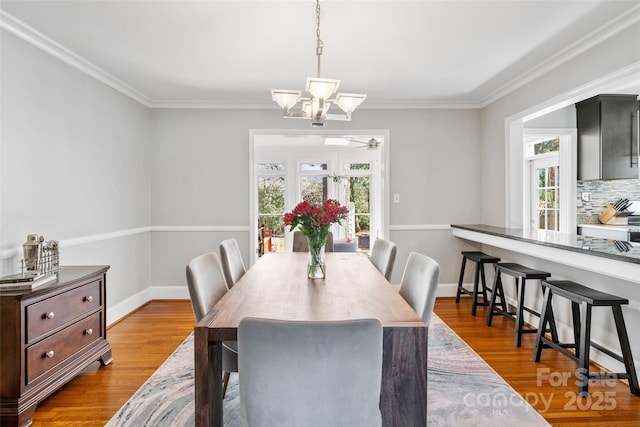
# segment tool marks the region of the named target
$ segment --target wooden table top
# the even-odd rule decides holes
[[[233,339],[240,321],[243,317],[259,317],[286,320],[317,321],[354,319],[361,318],[377,318],[386,326],[425,326],[420,318],[375,267],[366,256],[355,253],[326,252],[326,278],[322,280],[307,278],[308,253],[298,252],[266,253],[215,306],[208,327],[222,332],[221,339]]]

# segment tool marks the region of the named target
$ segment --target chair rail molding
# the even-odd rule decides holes
[[[413,231],[436,230],[451,230],[450,224],[420,224],[416,225],[390,225],[389,228],[390,231]]]

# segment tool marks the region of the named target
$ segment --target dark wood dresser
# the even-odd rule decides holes
[[[0,426],[28,426],[38,403],[62,386],[95,360],[106,366],[112,361],[111,349],[106,336],[106,273],[110,266],[65,266],[59,271],[57,280],[26,292],[0,293]]]

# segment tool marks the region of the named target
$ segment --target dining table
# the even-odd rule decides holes
[[[427,420],[427,327],[418,315],[376,268],[365,253],[341,252],[329,252],[325,254],[326,275],[324,279],[308,279],[307,274],[308,254],[303,252],[265,253],[195,326],[194,334],[195,384],[195,426],[223,426],[222,357],[222,341],[237,341],[238,325],[243,318],[251,317],[298,321],[330,321],[369,318],[379,319],[383,326],[383,358],[380,408],[384,426],[424,426]]]

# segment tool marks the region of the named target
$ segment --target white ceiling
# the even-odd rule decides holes
[[[321,35],[325,45],[322,61],[322,77],[342,79],[341,91],[369,94],[362,108],[442,105],[459,106],[483,106],[540,73],[560,64],[577,52],[640,19],[640,1],[603,0],[421,1],[370,1],[324,0],[322,4]],[[270,88],[303,89],[307,76],[315,76],[315,4],[308,0],[244,0],[228,1],[206,0],[93,0],[0,0],[3,28],[24,38],[36,39],[69,57],[77,55],[120,86],[151,106],[168,106],[186,103],[243,107],[272,106]]]

